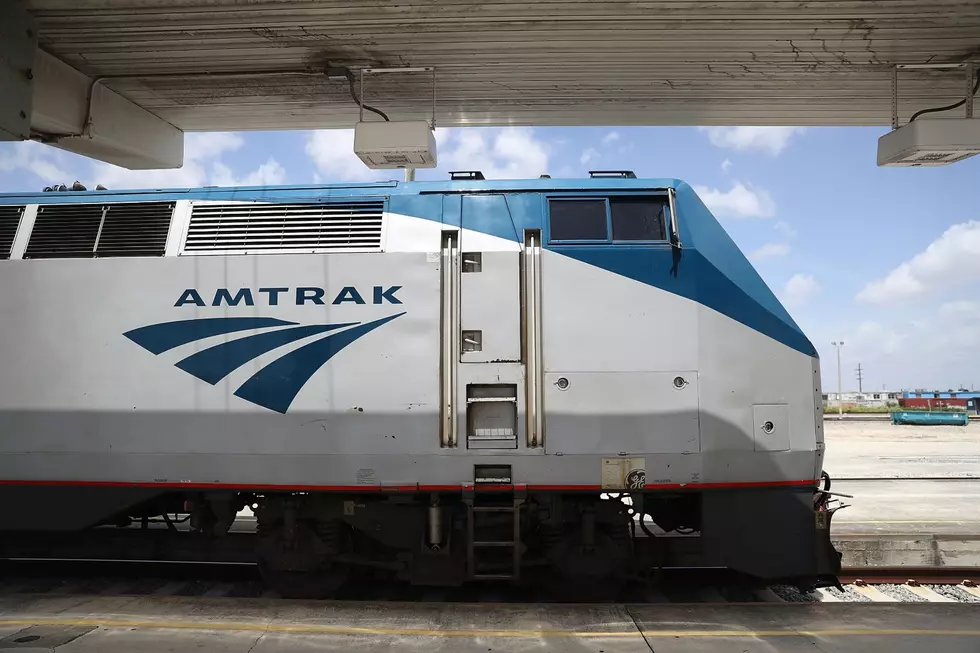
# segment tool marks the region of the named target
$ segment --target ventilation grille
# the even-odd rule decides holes
[[[25,258],[67,258],[92,257],[104,210],[103,205],[64,204],[39,207],[34,227],[24,255]]]
[[[24,208],[23,206],[0,206],[0,259],[8,259],[10,254],[13,243]]]
[[[94,204],[66,204],[39,206],[35,224],[24,257],[29,258],[77,258],[163,256],[173,211],[173,203],[126,203],[106,205]]]
[[[371,202],[308,204],[199,204],[194,206],[184,248],[184,252],[250,252],[300,250],[323,252],[336,251],[380,251],[384,201]]]
[[[96,252],[97,257],[126,257],[159,256],[164,255],[174,207],[173,203],[129,203],[107,205]]]

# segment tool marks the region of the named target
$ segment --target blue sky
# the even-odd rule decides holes
[[[803,328],[821,354],[825,390],[836,389],[836,358],[831,340],[844,340],[842,365],[845,389],[857,389],[853,371],[859,361],[865,369],[865,389],[980,387],[980,179],[980,156],[951,166],[928,169],[883,169],[875,166],[876,142],[884,128],[707,128],[637,127],[633,128],[473,128],[438,131],[440,168],[418,172],[418,179],[444,178],[451,169],[482,169],[488,178],[534,177],[544,172],[557,176],[582,177],[591,169],[632,169],[640,176],[682,178],[693,185]],[[0,191],[39,190],[46,184],[80,181],[92,187],[98,182],[112,188],[329,182],[392,177],[391,173],[367,171],[352,153],[352,134],[346,131],[188,134],[185,165],[181,170],[127,171],[33,143],[0,144]]]

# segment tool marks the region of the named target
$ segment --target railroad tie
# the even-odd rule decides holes
[[[817,598],[819,602],[841,602],[841,599],[836,596],[830,592],[827,588],[818,588],[810,593]]]
[[[974,586],[970,586],[965,584],[956,585],[958,588],[980,599],[980,588]]]
[[[851,587],[857,592],[874,602],[898,602],[899,600],[884,593],[872,586],[866,585],[852,585]]]

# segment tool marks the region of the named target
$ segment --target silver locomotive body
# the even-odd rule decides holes
[[[767,578],[828,579],[839,570],[820,484],[823,450],[818,360],[813,347],[691,189],[677,180],[541,181],[384,183],[345,187],[222,189],[144,193],[74,193],[0,197],[0,216],[17,216],[7,261],[0,261],[0,357],[0,530],[92,532],[186,512],[195,530],[220,538],[247,506],[256,518],[258,560],[269,578],[297,594],[322,592],[358,564],[381,566],[417,583],[456,583],[467,579],[517,577],[531,568],[553,566],[570,576],[617,576],[656,555],[660,563],[722,565]],[[298,590],[297,573],[310,580],[319,590]]]

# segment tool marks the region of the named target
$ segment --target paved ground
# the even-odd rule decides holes
[[[837,514],[833,523],[837,530],[847,532],[875,533],[894,532],[929,533],[959,533],[968,532],[980,534],[980,478],[973,479],[915,480],[841,480],[833,483],[832,490],[854,496],[842,500],[851,505]]]
[[[980,424],[972,423],[966,427],[928,426],[896,426],[886,422],[840,422],[825,420],[825,437],[828,448],[824,467],[834,478],[832,490],[854,496],[841,499],[851,505],[835,515],[831,537],[844,556],[843,565],[980,566]]]
[[[827,452],[824,467],[835,479],[854,478],[902,478],[925,477],[936,478],[969,477],[980,479],[980,423],[974,422],[965,427],[941,426],[898,426],[885,422],[837,422],[828,418],[824,423]]]
[[[832,523],[832,538],[836,546],[844,555],[843,564],[848,567],[873,566],[980,566],[980,479],[904,480],[867,479],[863,480],[842,480],[834,483],[831,490],[853,495],[842,500],[851,505],[837,513]]]
[[[213,599],[168,597],[66,597],[16,596],[0,598],[0,649],[70,653],[110,653],[188,651],[235,653],[279,653],[298,651],[486,652],[515,651],[616,653],[681,653],[708,651],[715,653],[781,652],[860,653],[977,653],[980,649],[980,611],[974,605],[917,603],[868,605],[830,604],[735,605],[731,604],[599,605],[494,605],[492,609],[478,604],[355,604],[249,599]]]

